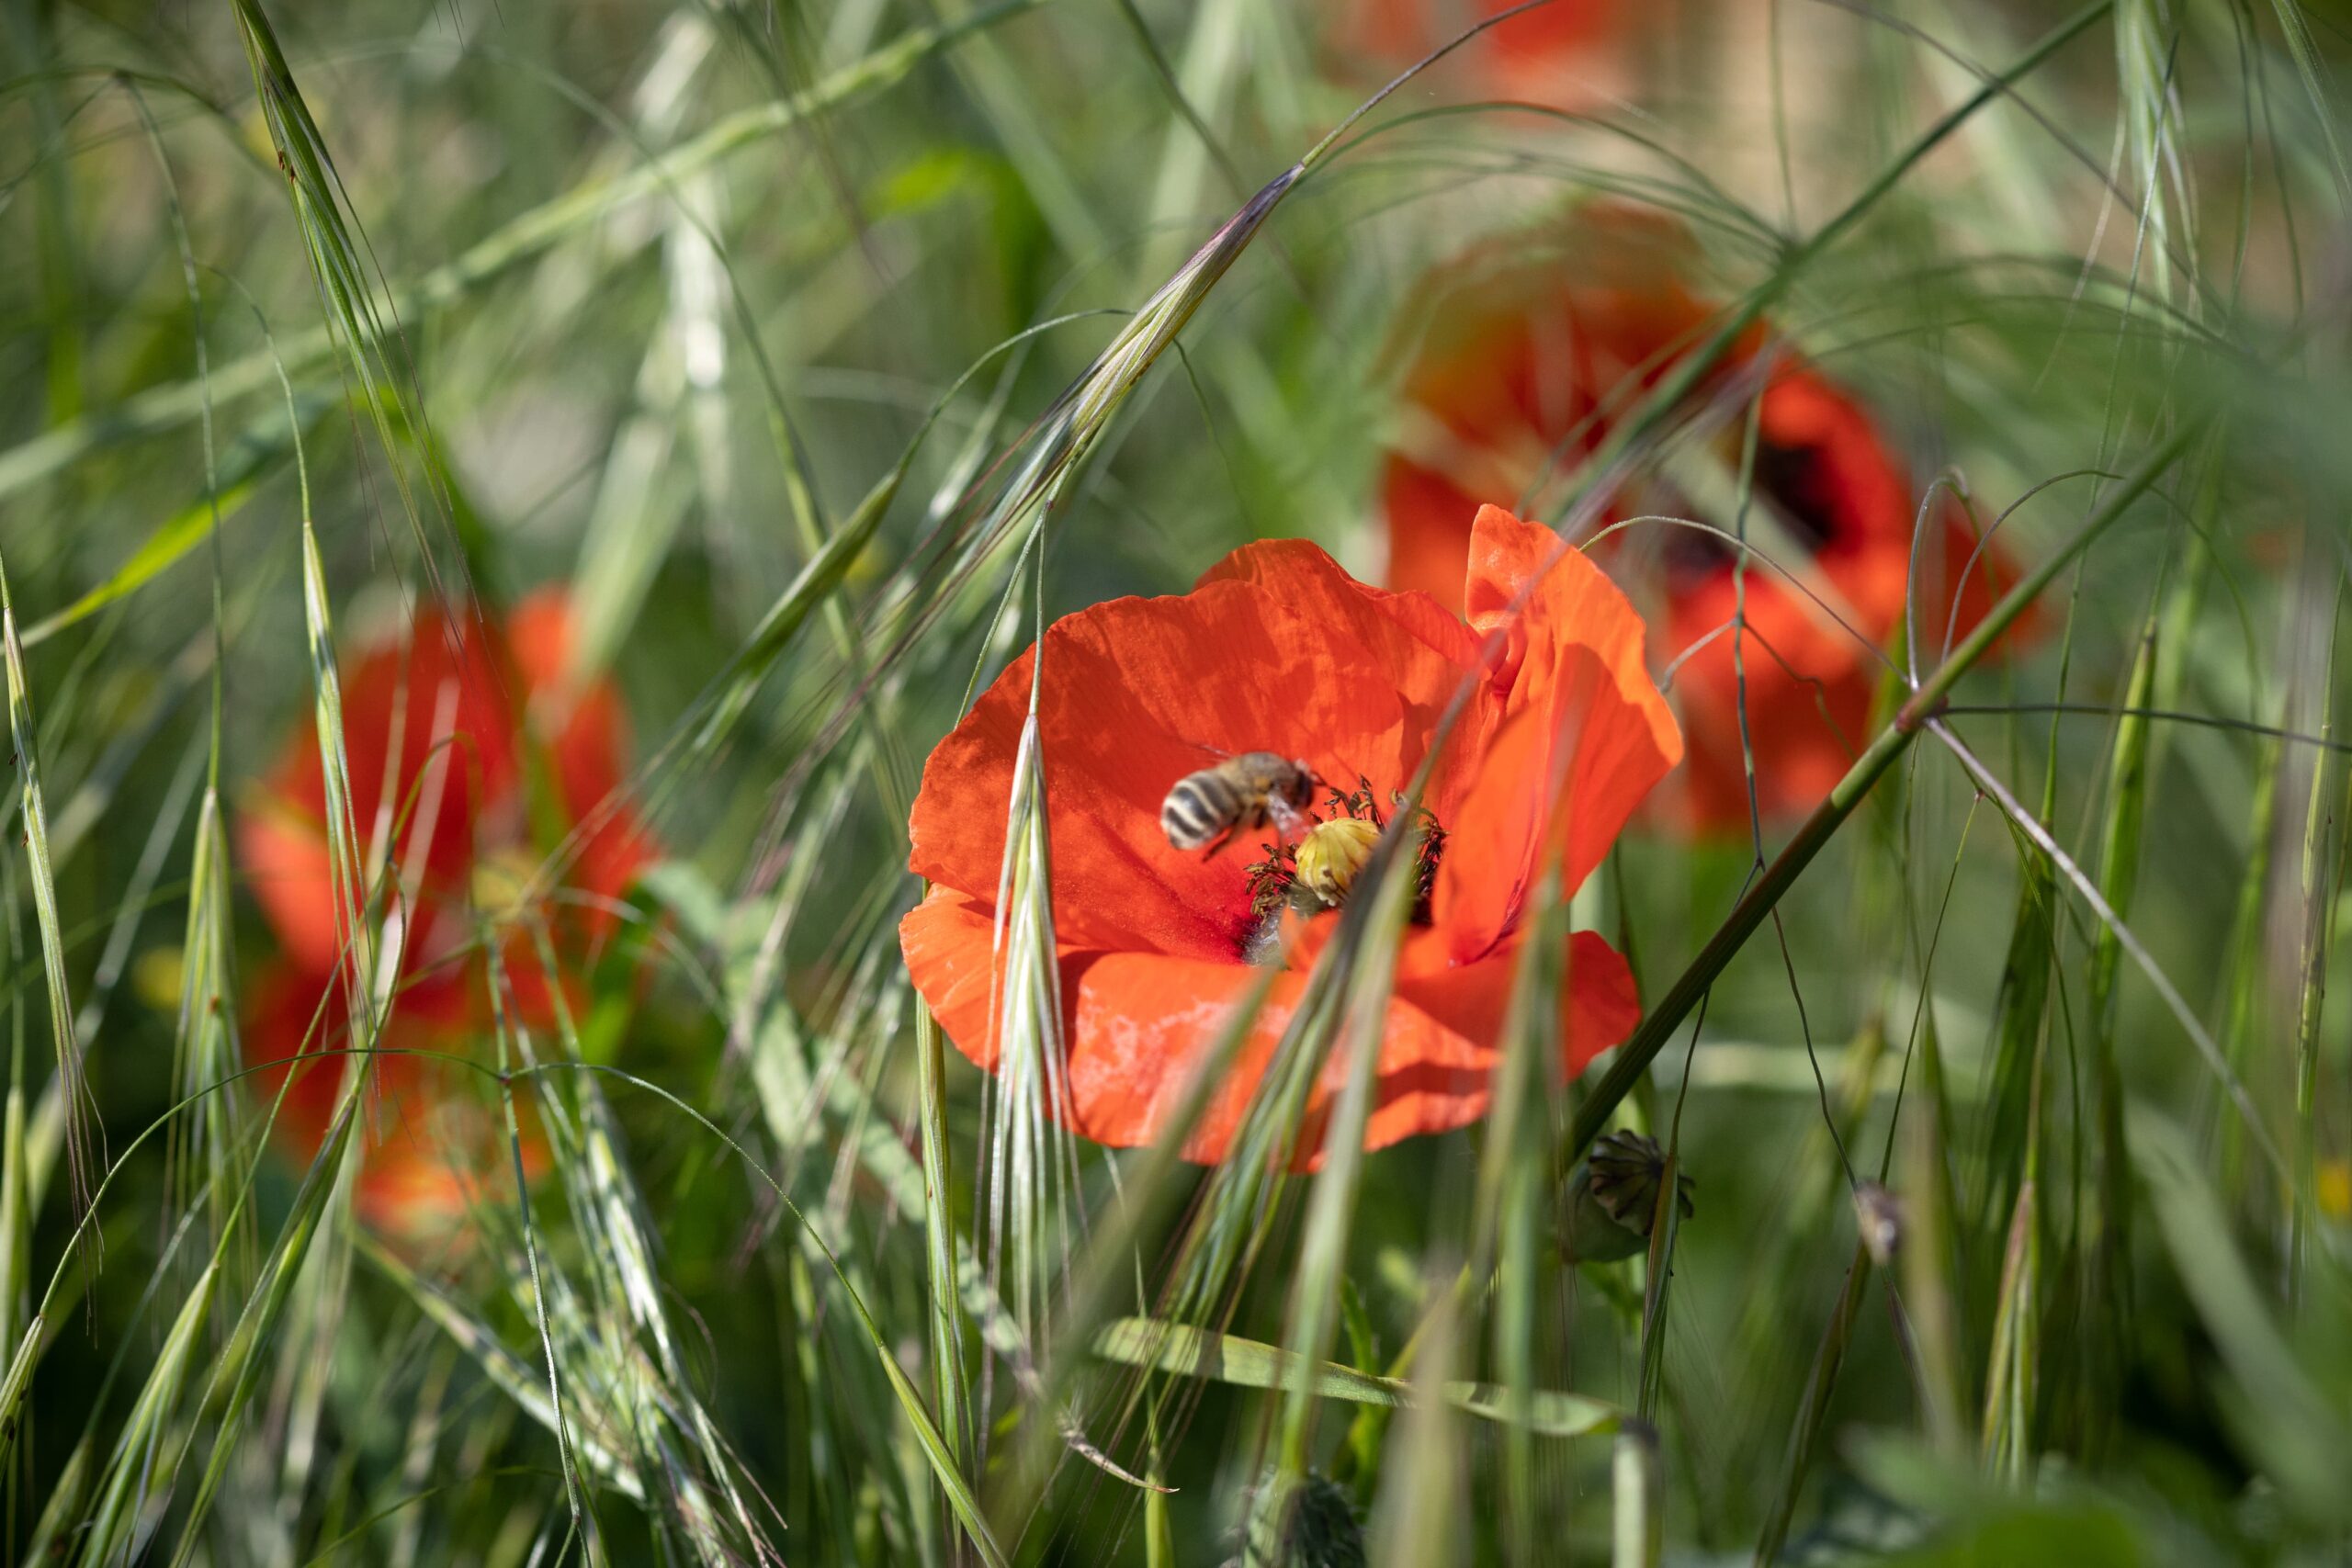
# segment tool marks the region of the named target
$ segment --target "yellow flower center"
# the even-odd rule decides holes
[[[1317,824],[1295,850],[1296,884],[1329,908],[1337,908],[1343,900],[1368,859],[1382,829],[1376,822],[1352,818],[1342,818]]]

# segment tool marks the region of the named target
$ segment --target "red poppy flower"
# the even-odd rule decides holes
[[[1569,470],[1684,353],[1713,332],[1717,313],[1684,285],[1690,252],[1679,229],[1629,209],[1603,207],[1579,212],[1563,241],[1536,255],[1479,252],[1440,275],[1411,315],[1431,333],[1407,376],[1405,431],[1385,462],[1383,485],[1392,586],[1426,590],[1447,603],[1468,547],[1476,495],[1522,493],[1543,477]],[[1760,808],[1778,816],[1817,805],[1862,744],[1882,666],[1860,638],[1882,643],[1904,616],[1917,505],[1908,477],[1861,403],[1758,328],[1737,342],[1684,414],[1699,416],[1739,372],[1772,354],[1759,401],[1751,541],[1804,579],[1826,607],[1759,562],[1747,571],[1746,629],[1739,652]],[[1725,543],[1689,529],[1657,528],[1621,536],[1600,552],[1613,570],[1666,599],[1654,656],[1661,665],[1688,655],[1672,678],[1691,749],[1678,804],[1686,825],[1713,830],[1745,826],[1749,813],[1739,726],[1740,683],[1729,626],[1736,607],[1735,553]],[[1923,648],[1941,642],[1952,584],[1962,583],[1960,628],[1974,625],[2007,570],[1998,559],[1966,569],[1976,540],[1963,507],[1939,501],[1919,565]],[[1745,407],[1731,402],[1702,453],[1726,477],[1736,472]],[[1645,511],[1696,516],[1687,497],[1670,488],[1620,498],[1612,515]]]
[[[1266,943],[1267,904],[1253,895],[1251,836],[1207,859],[1170,847],[1159,817],[1171,784],[1223,753],[1271,750],[1362,790],[1360,803],[1390,804],[1430,751],[1441,713],[1466,680],[1476,688],[1423,799],[1439,833],[1426,914],[1404,942],[1380,1055],[1367,1146],[1460,1126],[1482,1116],[1527,899],[1555,856],[1571,889],[1597,864],[1638,802],[1681,753],[1675,722],[1644,667],[1640,619],[1604,574],[1551,533],[1490,507],[1477,513],[1466,576],[1467,625],[1419,592],[1390,592],[1358,582],[1311,543],[1278,540],[1237,550],[1183,596],[1110,601],[1061,620],[1046,631],[1037,728],[1046,778],[1072,1128],[1115,1146],[1148,1143],[1268,947],[1285,968],[1187,1152],[1204,1162],[1220,1158],[1301,995],[1306,961],[1337,917],[1321,914],[1291,944]],[[998,1059],[989,1004],[1003,826],[1031,686],[1032,649],[1000,677],[930,757],[911,818],[911,865],[933,888],[900,926],[910,975],[952,1041],[984,1069]],[[1564,1071],[1573,1074],[1630,1031],[1640,1012],[1625,962],[1594,934],[1576,934],[1564,1004]],[[1353,835],[1327,804],[1315,830],[1344,886]]]
[[[514,1017],[541,1028],[552,1019],[551,987],[569,977],[545,974],[530,935],[514,928],[513,906],[560,840],[602,808],[594,829],[573,846],[562,886],[544,907],[561,961],[579,961],[613,925],[609,908],[653,850],[631,814],[605,806],[622,781],[628,742],[618,694],[602,682],[568,695],[563,680],[571,637],[570,607],[559,592],[530,595],[493,629],[469,616],[458,634],[437,610],[420,611],[407,636],[369,648],[341,678],[346,759],[362,840],[390,836],[379,861],[414,893],[403,905],[398,997],[380,1044],[389,1052],[480,1053],[492,1030],[484,963],[474,933],[484,917],[511,928],[501,947]],[[237,818],[239,861],[277,944],[277,959],[249,987],[246,1043],[256,1063],[287,1062],[347,1043],[340,972],[345,963],[326,827],[323,772],[316,729],[305,724]],[[502,1157],[503,1134],[476,1083],[459,1085],[457,1069],[391,1053],[376,1059],[379,1099],[395,1125],[368,1154],[358,1196],[363,1216],[380,1228],[414,1235],[460,1218],[485,1162]],[[307,1158],[329,1124],[343,1074],[339,1055],[299,1069],[278,1120],[287,1145]],[[277,1094],[278,1074],[255,1076],[264,1096]]]
[[[1554,0],[1491,28],[1458,51],[1473,79],[1472,91],[1483,96],[1562,106],[1593,102],[1622,95],[1628,84],[1628,40],[1636,24],[1671,28],[1670,15],[1642,10],[1631,0]],[[1399,69],[1432,52],[1465,29],[1522,3],[1519,0],[1361,0],[1351,11],[1347,47],[1386,70]]]

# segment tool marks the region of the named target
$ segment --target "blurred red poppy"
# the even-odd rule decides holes
[[[493,1026],[479,928],[497,926],[512,1017],[543,1029],[552,1020],[552,985],[579,986],[576,971],[615,923],[611,907],[654,849],[632,814],[610,803],[626,769],[626,720],[616,692],[600,681],[569,694],[563,681],[571,626],[567,600],[552,589],[526,597],[495,628],[424,609],[403,637],[370,647],[340,677],[345,750],[359,834],[391,884],[403,888],[397,999],[381,1038],[376,1084],[391,1125],[368,1153],[357,1196],[363,1217],[382,1230],[420,1236],[460,1223],[481,1179],[503,1169],[503,1130],[475,1074],[402,1051],[483,1055]],[[255,1063],[286,1063],[346,1044],[343,944],[327,832],[322,760],[315,728],[302,726],[237,817],[238,862],[277,942],[277,957],[248,988],[246,1046]],[[286,1146],[304,1158],[316,1149],[334,1108],[345,1058],[332,1055],[298,1068],[277,1122]],[[532,908],[547,921],[563,974],[548,975],[516,907],[552,849],[590,820],[594,829],[569,844],[562,882]],[[264,1097],[276,1095],[281,1075],[254,1077]]]
[[[1687,528],[1647,526],[1600,547],[1612,570],[1666,601],[1652,657],[1662,666],[1680,659],[1670,683],[1685,717],[1690,763],[1668,806],[1684,824],[1710,831],[1746,826],[1749,812],[1739,723],[1742,679],[1759,807],[1768,817],[1802,812],[1819,803],[1863,742],[1883,665],[1872,653],[1905,615],[1918,501],[1903,467],[1863,405],[1760,327],[1740,337],[1679,417],[1716,416],[1713,440],[1682,447],[1726,494],[1737,471],[1746,405],[1733,381],[1769,355],[1758,414],[1750,542],[1802,578],[1816,600],[1760,562],[1747,571],[1745,631],[1735,663],[1736,551],[1721,538]],[[1581,210],[1563,232],[1516,254],[1486,247],[1439,273],[1408,316],[1430,333],[1406,376],[1403,431],[1385,461],[1382,483],[1390,584],[1453,600],[1479,495],[1517,495],[1571,468],[1605,439],[1612,423],[1716,327],[1717,312],[1687,287],[1691,250],[1677,227],[1629,209],[1603,206]],[[1945,494],[1933,503],[1919,564],[1923,647],[1939,645],[1957,583],[1960,628],[1973,626],[2011,573],[1996,553],[1969,568],[1976,536],[1964,508]],[[1723,520],[1671,485],[1613,498],[1604,522],[1643,511]]]
[[[1484,1115],[1501,1017],[1523,941],[1524,903],[1555,860],[1571,890],[1599,862],[1638,802],[1681,754],[1674,720],[1643,665],[1643,627],[1629,603],[1598,569],[1547,531],[1490,507],[1476,514],[1464,587],[1468,624],[1422,596],[1360,584],[1314,545],[1278,540],[1237,550],[1183,596],[1110,601],[1060,620],[1046,631],[1037,729],[1045,765],[1073,1131],[1114,1146],[1148,1143],[1259,962],[1286,966],[1186,1153],[1203,1162],[1222,1157],[1337,915],[1317,914],[1283,942],[1267,940],[1289,880],[1276,845],[1253,880],[1248,842],[1207,858],[1170,848],[1160,823],[1162,798],[1210,752],[1276,751],[1356,792],[1353,805],[1327,801],[1296,854],[1342,896],[1366,838],[1353,823],[1392,803],[1432,748],[1441,714],[1467,681],[1473,694],[1425,793],[1434,848],[1425,853],[1428,902],[1402,947],[1366,1145],[1459,1127]],[[1030,699],[1033,649],[1001,674],[930,757],[912,816],[910,865],[933,889],[900,927],[910,976],[952,1041],[984,1069],[998,1060],[990,1006],[994,908],[1016,752]],[[1572,1075],[1630,1031],[1640,1012],[1627,964],[1596,934],[1573,937],[1564,1001],[1562,1072]],[[1329,1080],[1319,1087],[1302,1149],[1317,1150]]]
[[[1653,0],[1646,9],[1629,0],[1555,0],[1495,25],[1455,53],[1477,96],[1569,107],[1623,95],[1628,83],[1628,43],[1635,27],[1671,27],[1671,17],[1657,14],[1671,0]],[[1342,32],[1346,48],[1387,73],[1408,66],[1470,28],[1521,5],[1522,0],[1358,0]]]

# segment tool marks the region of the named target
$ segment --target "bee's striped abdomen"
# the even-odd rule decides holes
[[[1244,805],[1238,791],[1217,770],[1199,771],[1180,780],[1170,791],[1163,803],[1160,818],[1163,829],[1172,846],[1184,852],[1199,848],[1237,824]]]

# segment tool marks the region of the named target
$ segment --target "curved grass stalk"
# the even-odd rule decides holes
[[[2072,561],[2117,522],[2188,452],[2204,426],[2202,421],[2186,421],[2113,488],[2062,546],[2020,580],[1918,687],[1752,886],[1706,944],[1648,1011],[1577,1109],[1563,1156],[1571,1160],[1592,1142],[1611,1114],[1724,967],[1879,780],[1904,754],[1962,678]]]

